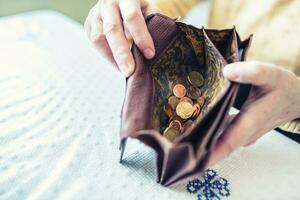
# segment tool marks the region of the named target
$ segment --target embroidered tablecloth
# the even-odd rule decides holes
[[[81,25],[58,13],[50,11],[37,11],[0,19],[0,199],[144,199],[234,199],[300,199],[299,187],[300,173],[300,145],[274,131],[270,132],[250,148],[241,148],[225,160],[205,172],[204,177],[182,183],[171,188],[165,188],[156,183],[154,156],[154,152],[145,146],[133,140],[129,141],[124,158],[124,164],[119,164],[119,141],[120,111],[124,96],[124,78],[97,53],[89,42]]]

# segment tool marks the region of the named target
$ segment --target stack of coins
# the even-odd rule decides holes
[[[188,84],[186,85],[180,84],[176,84],[173,88],[173,95],[168,98],[168,100],[164,106],[164,111],[169,119],[169,123],[167,127],[163,132],[163,136],[167,138],[169,141],[173,142],[176,137],[177,137],[187,130],[188,127],[193,126],[193,121],[198,117],[205,102],[205,98],[202,94],[200,88],[203,86],[204,82],[203,76],[198,71],[193,71],[188,74],[187,80]]]

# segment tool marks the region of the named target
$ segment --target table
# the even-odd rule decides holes
[[[139,142],[130,139],[124,156],[125,164],[119,164],[119,140],[120,112],[124,96],[125,81],[122,75],[111,67],[96,51],[89,42],[81,25],[57,12],[44,10],[0,18],[0,199],[152,199],[197,199],[197,194],[204,200],[208,190],[200,189],[193,193],[188,193],[187,188],[191,191],[193,183],[201,181],[220,199],[299,199],[300,157],[300,145],[272,130],[251,147],[239,149],[228,158],[206,172],[213,178],[205,181],[201,177],[195,182],[184,182],[171,188],[165,188],[155,182],[155,153]],[[223,189],[216,190],[212,188],[214,180],[219,180]]]

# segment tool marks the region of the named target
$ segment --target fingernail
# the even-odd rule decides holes
[[[154,56],[154,51],[152,49],[148,48],[143,51],[143,52],[146,58],[149,59],[153,58]]]
[[[128,65],[123,65],[121,68],[122,73],[127,77],[131,76],[133,74],[134,70],[134,64],[130,63],[126,64]]]

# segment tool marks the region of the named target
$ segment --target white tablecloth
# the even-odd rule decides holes
[[[187,181],[172,188],[165,188],[155,182],[155,154],[150,149],[135,141],[129,141],[125,154],[125,164],[119,164],[119,139],[120,111],[124,95],[124,78],[105,61],[94,49],[85,35],[82,26],[62,15],[51,11],[38,11],[0,19],[0,199],[152,199],[197,199],[197,195],[203,200],[211,190],[215,199],[300,199],[299,187],[300,173],[300,145],[273,131],[266,135],[254,145],[248,148],[241,148],[224,161],[213,167],[204,181],[201,177],[188,185],[189,191],[196,189],[194,194],[187,191]],[[221,184],[222,188],[214,188],[214,183]],[[203,187],[197,188],[201,182]]]

